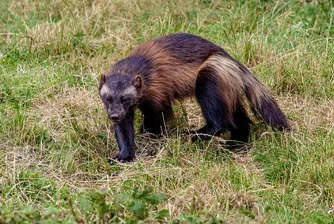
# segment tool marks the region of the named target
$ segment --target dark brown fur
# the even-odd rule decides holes
[[[288,122],[271,95],[268,89],[255,78],[248,69],[230,56],[220,47],[200,37],[194,35],[181,33],[166,36],[146,42],[137,47],[128,57],[116,63],[107,76],[102,78],[100,84],[100,94],[108,109],[109,117],[116,122],[114,126],[115,130],[121,131],[117,136],[123,136],[130,127],[117,122],[129,119],[126,125],[133,125],[133,116],[129,116],[135,107],[139,107],[144,115],[144,125],[143,129],[156,134],[160,133],[164,122],[173,116],[172,107],[173,101],[196,95],[207,124],[196,133],[201,134],[216,135],[226,131],[231,131],[231,140],[247,141],[251,122],[243,105],[242,98],[246,96],[255,114],[264,120],[271,126],[280,130],[290,129]],[[132,160],[134,155],[133,150],[133,143],[124,138],[125,143],[118,139],[121,154],[125,152],[126,157],[118,156],[118,160]],[[124,104],[119,99],[123,93],[133,93],[133,98],[130,105],[120,108],[119,112],[113,108],[107,99],[117,99],[112,103],[117,107]],[[102,92],[101,88],[106,85]],[[116,114],[113,118],[111,114]]]

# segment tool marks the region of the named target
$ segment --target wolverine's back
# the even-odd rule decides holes
[[[147,88],[145,88],[144,98],[147,99],[147,96],[154,97],[152,100],[157,105],[161,104],[170,105],[173,99],[178,99],[194,95],[196,78],[200,67],[209,56],[218,52],[225,53],[222,48],[200,37],[189,34],[180,33],[178,34],[173,34],[149,41],[145,42],[139,46],[130,54],[129,58],[134,57],[143,57],[143,60],[148,61],[151,67],[145,70],[150,72],[142,75],[147,84]],[[138,68],[139,72],[142,69]]]

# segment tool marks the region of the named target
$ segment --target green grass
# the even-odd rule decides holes
[[[258,0],[242,1],[172,1],[148,0],[76,1],[40,0],[14,1],[6,0],[0,2],[0,223],[158,223],[334,223],[334,24],[334,1],[262,1]],[[107,159],[118,151],[111,127],[97,93],[98,78],[110,68],[114,62],[124,57],[137,45],[145,40],[175,32],[187,32],[200,35],[220,45],[234,57],[246,65],[271,89],[293,126],[292,133],[275,133],[260,124],[253,128],[249,150],[244,152],[229,152],[217,141],[191,143],[189,137],[180,135],[181,131],[199,127],[203,121],[198,107],[193,99],[175,105],[177,121],[167,136],[154,140],[137,134],[136,141],[137,160],[133,163],[109,165]],[[138,116],[134,126],[139,129],[142,118]]]

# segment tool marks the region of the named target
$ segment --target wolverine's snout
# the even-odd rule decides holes
[[[113,114],[109,117],[111,117],[111,120],[115,121],[119,121],[120,119],[120,115],[118,114]]]
[[[108,110],[108,114],[110,119],[113,123],[117,123],[121,122],[124,118],[125,117],[125,113],[124,109],[120,108],[115,108],[111,110],[111,109]]]

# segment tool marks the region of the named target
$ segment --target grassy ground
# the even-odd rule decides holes
[[[131,222],[216,223],[224,222],[231,223],[334,223],[334,27],[333,23],[334,1],[262,1],[258,0],[242,1],[211,1],[115,0],[81,1],[77,0],[28,0],[12,1],[4,0],[0,5],[0,223],[36,222],[41,223]],[[144,40],[175,32],[188,32],[200,35],[222,46],[234,57],[246,65],[270,88],[295,129],[290,133],[275,133],[260,124],[254,126],[248,152],[228,152],[218,141],[190,143],[189,137],[180,135],[181,131],[198,127],[202,122],[198,105],[192,100],[176,104],[177,121],[168,135],[154,141],[144,136],[137,136],[136,141],[137,160],[130,164],[108,165],[106,158],[116,154],[118,149],[105,112],[97,94],[98,78],[116,61],[127,55],[130,50]],[[141,117],[137,116],[136,129],[140,126]]]

